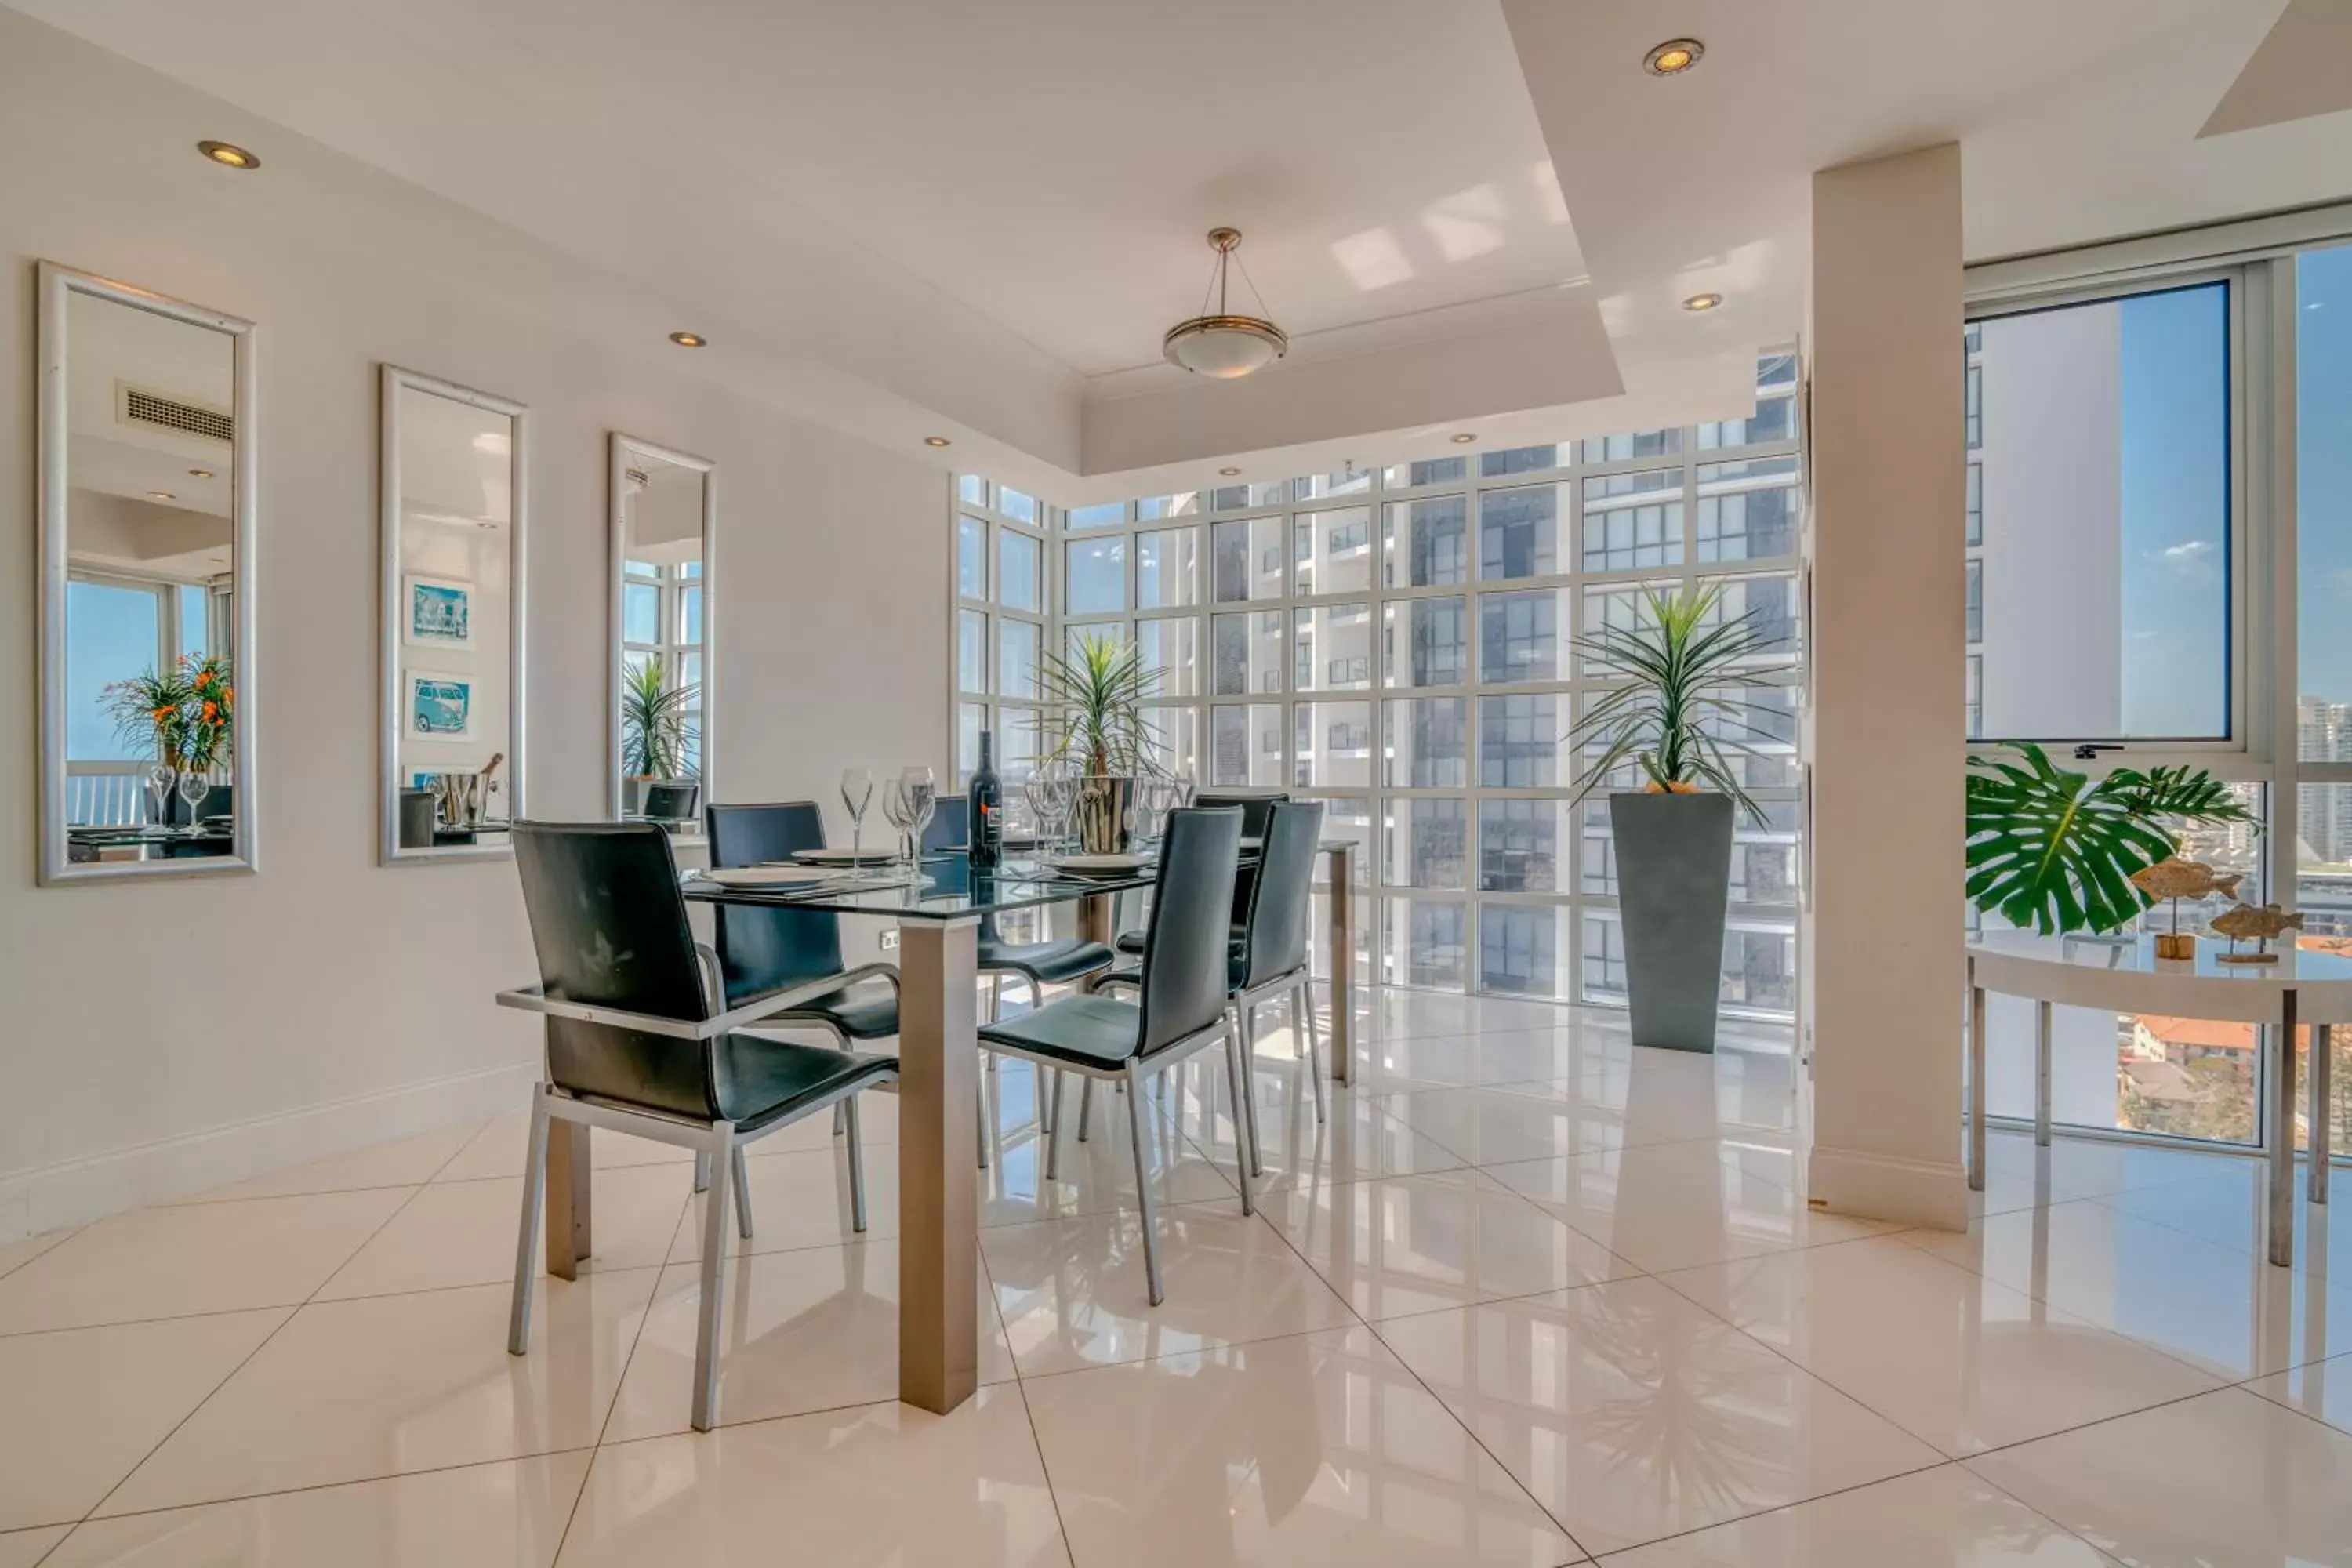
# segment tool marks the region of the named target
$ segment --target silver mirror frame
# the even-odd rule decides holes
[[[703,563],[701,665],[700,799],[706,805],[713,800],[712,781],[716,775],[714,737],[719,677],[715,627],[716,604],[717,503],[715,462],[614,430],[608,435],[608,503],[610,544],[608,607],[607,716],[607,812],[614,821],[623,818],[626,796],[621,701],[625,674],[624,599],[628,524],[624,507],[630,454],[639,454],[699,473],[702,479],[702,555]]]
[[[252,872],[258,868],[257,717],[261,686],[256,613],[257,427],[257,327],[250,321],[45,259],[38,264],[38,471],[39,564],[37,689],[40,694],[39,880],[43,886]],[[77,865],[70,861],[66,817],[69,795],[63,689],[66,677],[66,605],[68,561],[68,305],[77,292],[228,335],[233,347],[232,567],[235,587],[231,623],[240,697],[232,717],[233,853],[226,856]]]
[[[399,843],[399,747],[402,703],[400,661],[402,545],[399,394],[406,388],[457,401],[511,419],[514,436],[509,469],[509,818],[516,822],[525,817],[527,778],[526,650],[529,420],[525,405],[384,363],[380,368],[379,671],[379,864],[388,867],[512,858],[512,845],[469,845],[404,849]]]

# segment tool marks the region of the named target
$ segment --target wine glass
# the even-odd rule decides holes
[[[1189,769],[1179,771],[1172,779],[1173,794],[1172,805],[1177,807],[1190,807],[1193,803],[1197,786],[1197,782],[1192,773]]]
[[[1142,788],[1143,805],[1150,819],[1149,836],[1156,844],[1165,834],[1167,815],[1175,804],[1175,786],[1173,779],[1161,775],[1152,775],[1144,782]]]
[[[147,800],[150,827],[164,828],[170,826],[171,809],[178,772],[168,763],[159,762],[149,769],[146,777]]]
[[[201,830],[198,810],[199,805],[211,789],[210,780],[202,773],[192,768],[182,772],[177,780],[177,790],[181,799],[185,802],[189,809],[190,831],[192,835]]]
[[[1047,808],[1050,824],[1048,837],[1056,850],[1067,847],[1065,842],[1076,798],[1077,780],[1066,762],[1056,759],[1043,771],[1049,791]]]
[[[842,798],[853,822],[853,869],[861,858],[863,817],[871,802],[874,791],[874,780],[870,770],[860,768],[844,770],[840,784]]]
[[[907,792],[907,780],[904,773],[884,784],[882,807],[886,819],[899,833],[900,849],[910,864],[915,858],[915,841],[912,836],[913,809]]]
[[[1050,827],[1054,818],[1055,790],[1050,763],[1041,763],[1024,783],[1023,793],[1031,813],[1037,853],[1050,849]]]
[[[937,787],[932,769],[928,766],[911,766],[902,770],[897,784],[907,803],[910,825],[910,865],[919,869],[921,839],[937,809]]]

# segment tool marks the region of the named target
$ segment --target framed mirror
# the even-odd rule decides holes
[[[256,331],[249,321],[46,261],[39,266],[38,512],[39,516],[40,875],[43,883],[249,871],[258,861],[255,747]]]
[[[524,531],[527,517],[525,409],[509,400],[388,365],[382,371],[382,777],[381,860],[390,865],[507,856],[511,853],[511,823],[524,812]]]
[[[615,818],[656,821],[682,838],[701,836],[702,806],[710,799],[714,664],[711,637],[712,550],[716,512],[715,478],[711,462],[615,432],[610,437],[612,688],[608,806]]]

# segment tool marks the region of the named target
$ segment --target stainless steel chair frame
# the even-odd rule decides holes
[[[740,1234],[749,1237],[748,1173],[741,1152],[748,1143],[838,1104],[845,1121],[853,1230],[862,1234],[868,1226],[856,1097],[863,1089],[896,1080],[895,1071],[878,1079],[869,1077],[811,1101],[792,1114],[744,1134],[727,1121],[704,1122],[562,1090],[544,1078],[535,1088],[510,1314],[509,1349],[513,1355],[527,1354],[543,1214],[550,1123],[556,1120],[626,1133],[696,1151],[698,1173],[728,1167],[732,1181],[709,1185],[701,1241],[701,1310],[698,1331],[691,1419],[695,1430],[709,1430],[717,1415],[730,1193],[740,1209]],[[898,973],[890,964],[869,964],[841,976],[824,976],[705,1020],[685,1020],[551,999],[537,985],[499,993],[500,1006],[626,1028],[701,1045],[855,980]]]

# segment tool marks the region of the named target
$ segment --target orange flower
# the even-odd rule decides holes
[[[208,670],[198,672],[194,682],[194,687],[200,690],[209,684],[213,678],[212,673]]]
[[[203,704],[203,716],[208,721],[215,720],[218,714],[218,708],[215,702],[208,700]]]
[[[225,686],[222,694],[223,700],[233,703],[235,700],[235,693],[233,686]]]
[[[160,706],[152,710],[151,716],[154,721],[161,722],[168,719],[173,710],[169,706]]]

